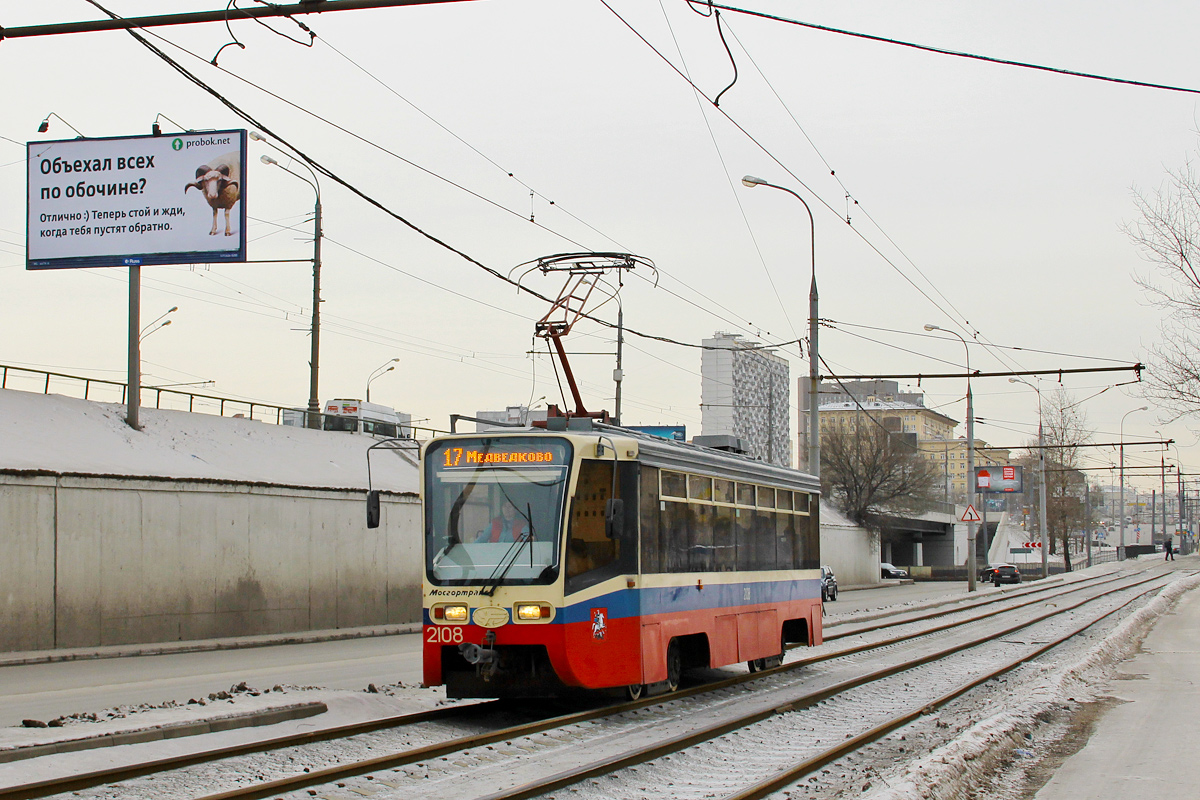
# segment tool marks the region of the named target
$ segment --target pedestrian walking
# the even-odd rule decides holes
[[[1168,560],[1175,561],[1173,546],[1171,537],[1167,537],[1164,543],[1165,556],[1164,560]]]

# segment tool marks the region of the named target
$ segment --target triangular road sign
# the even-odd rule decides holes
[[[981,521],[981,517],[971,504],[970,506],[969,504],[960,520],[964,522],[977,522]]]

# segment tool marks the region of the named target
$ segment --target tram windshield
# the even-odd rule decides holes
[[[426,573],[434,585],[463,585],[536,584],[552,582],[557,574],[562,513],[572,451],[568,441],[547,437],[481,437],[477,439],[456,439],[434,443],[426,451],[425,542]]]

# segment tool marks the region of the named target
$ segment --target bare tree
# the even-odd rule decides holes
[[[1071,394],[1059,385],[1053,393],[1042,394],[1040,410],[1044,441],[1047,446],[1045,453],[1045,464],[1047,472],[1047,516],[1048,538],[1052,553],[1063,552],[1065,570],[1071,571],[1070,551],[1069,546],[1071,533],[1084,528],[1087,517],[1085,509],[1085,475],[1080,469],[1080,445],[1087,443],[1093,437],[1085,415]],[[1036,520],[1040,501],[1035,482],[1027,481],[1026,488]],[[1027,458],[1022,460],[1036,469],[1037,459],[1036,442],[1031,442]]]
[[[1145,380],[1144,394],[1179,417],[1200,412],[1200,176],[1191,161],[1171,173],[1158,189],[1148,194],[1135,193],[1135,204],[1140,218],[1124,226],[1125,233],[1153,266],[1149,273],[1135,278],[1153,303],[1167,313],[1160,327],[1161,341],[1150,348],[1149,360],[1151,367]]]
[[[866,526],[869,515],[901,511],[919,513],[930,508],[936,492],[941,492],[940,474],[934,464],[926,460],[902,434],[890,432],[864,419],[865,423],[848,430],[823,433],[821,439],[821,476],[823,493],[856,524]]]

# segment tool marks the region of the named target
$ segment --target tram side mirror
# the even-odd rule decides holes
[[[381,509],[380,508],[380,490],[370,490],[367,495],[367,527],[370,529],[378,528],[380,524]]]
[[[605,512],[605,532],[607,537],[611,539],[619,539],[623,537],[624,529],[624,503],[623,499],[617,498],[611,498],[606,501]]]

